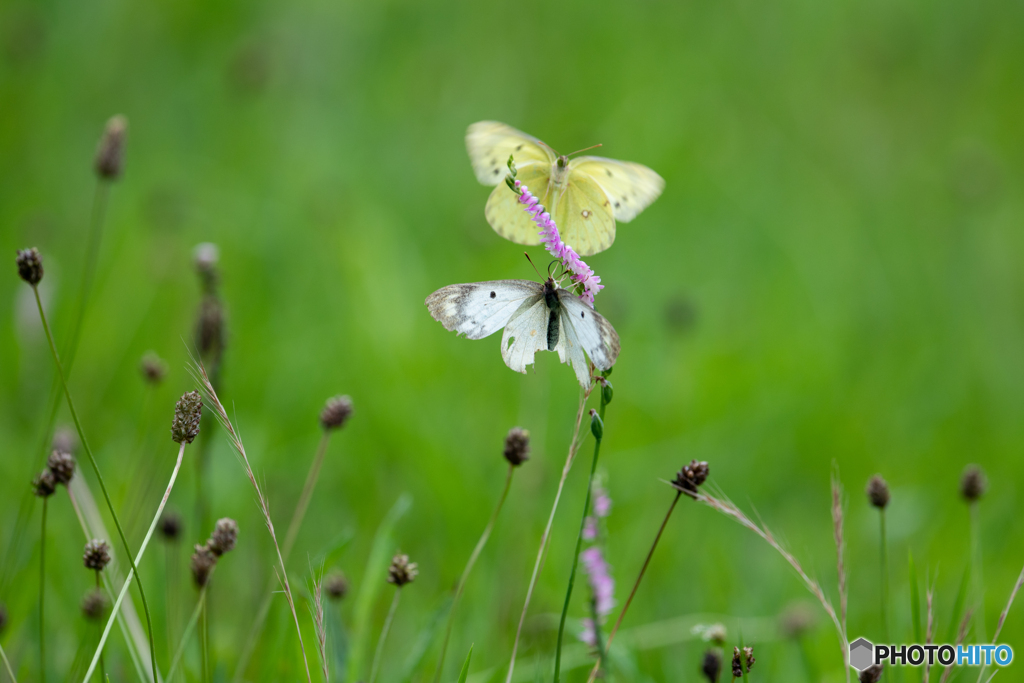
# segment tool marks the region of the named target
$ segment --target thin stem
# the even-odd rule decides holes
[[[176,553],[172,553],[172,548],[177,551],[177,545],[175,541],[167,540],[164,547],[165,561],[165,599],[167,607],[165,611],[167,644],[167,652],[170,657],[173,650],[173,636],[177,622],[176,615],[176,598],[173,594],[177,585],[177,573],[175,569]],[[172,680],[169,671],[167,679],[168,683]]]
[[[122,542],[125,548],[131,568],[136,580],[146,616],[150,650],[153,683],[157,683],[159,679],[157,674],[155,656],[155,645],[153,637],[151,618],[142,582],[139,576],[135,561],[132,557],[131,549],[125,536],[94,456],[89,446],[76,411],[67,382],[45,314],[38,291],[38,287],[32,286],[41,319],[71,414],[83,449],[86,453],[96,476]]]
[[[559,504],[564,485],[580,444],[577,441],[586,403],[595,385],[591,384],[583,393],[581,397],[569,450],[553,504],[541,540],[517,629],[512,651],[508,674],[505,683],[511,683],[515,665],[517,651],[523,626],[539,572],[544,560],[553,520]]]
[[[142,558],[159,521],[167,501],[172,490],[182,463],[186,443],[182,442],[180,445],[175,466],[173,470],[166,490],[155,514],[135,560],[129,559],[132,563],[132,567],[115,602],[105,627],[95,654],[83,681],[88,681],[94,671],[98,661],[101,656],[104,645],[132,580],[133,576],[137,577],[135,566]],[[153,652],[152,638],[150,642],[151,652]],[[154,681],[160,680],[154,674]],[[155,657],[152,664],[155,668]]]
[[[178,666],[183,656],[185,648],[192,634],[195,629],[205,604],[207,591],[214,567],[206,585],[201,588],[196,606],[184,631],[178,648],[172,660],[168,673],[167,680],[171,681],[177,671]]]
[[[374,683],[378,672],[386,640],[388,635],[398,606],[401,593],[401,586],[396,587],[395,594],[385,621],[382,630],[376,649],[373,661],[369,683]]]
[[[101,650],[99,663],[100,669],[100,677],[101,683],[106,683],[107,679],[105,671],[105,667],[104,658]],[[100,571],[98,570],[95,572],[96,576],[96,586],[97,590],[101,590],[101,578]]]
[[[284,561],[288,561],[313,493],[328,446],[332,430],[325,430],[321,438],[302,491],[288,528],[282,550]],[[234,681],[241,681],[252,655],[269,612],[274,594],[275,576],[270,576],[259,609],[236,667]]]
[[[555,655],[554,683],[558,683],[560,676],[561,653],[564,629],[575,580],[586,520],[589,513],[593,481],[599,457],[602,438],[595,435],[595,444],[591,470],[589,475],[582,517],[576,543],[568,585],[559,624]]]
[[[45,638],[44,615],[45,577],[45,564],[46,526],[48,502],[48,497],[44,497],[43,501],[40,546],[40,578],[39,601],[39,629],[40,641],[39,645],[40,659],[40,679],[42,683],[45,683],[46,674],[45,669]]]
[[[510,463],[505,483],[497,505],[494,510],[466,565],[457,585],[448,617],[446,631],[438,664],[434,679],[435,683],[439,683],[443,670],[446,652],[453,626],[455,612],[469,575],[489,538],[509,491],[515,466]]]
[[[980,541],[980,518],[977,500],[970,502],[971,534],[971,542],[974,567],[976,613],[974,622],[979,643],[987,640],[985,624],[985,613],[984,606],[985,592],[982,568],[982,561]]]
[[[208,601],[204,601],[204,603],[201,614],[200,638],[201,644],[201,658],[202,674],[201,678],[204,683],[209,682],[209,642],[208,609]]]
[[[880,527],[880,569],[881,573],[880,610],[883,632],[886,643],[890,643],[888,614],[889,596],[889,567],[885,508],[881,507],[879,511]],[[890,680],[889,668],[885,667],[883,671],[886,682]]]
[[[605,644],[605,651],[607,652],[637,592],[639,586],[649,565],[657,546],[671,516],[683,492],[677,490],[676,494],[661,524],[654,540],[642,566],[639,574]],[[600,659],[595,664],[588,679],[588,683],[593,683],[600,669],[602,663]]]
[[[2,659],[8,674],[11,679],[12,683],[17,683],[17,681],[9,661],[3,648],[0,644],[0,659]]]

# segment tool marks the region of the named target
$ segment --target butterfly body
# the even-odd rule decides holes
[[[424,301],[431,315],[447,329],[472,339],[481,339],[504,328],[501,344],[502,358],[511,369],[524,374],[538,351],[553,351],[558,353],[561,362],[570,364],[583,387],[590,382],[590,369],[587,357],[599,370],[608,370],[614,363],[620,350],[619,337],[610,323],[571,292],[558,286],[557,282],[549,278],[544,284],[520,279],[449,285],[434,292]]]
[[[483,184],[495,186],[485,207],[485,216],[494,230],[511,241],[531,245],[540,243],[537,230],[518,203],[518,197],[503,184],[506,163],[510,155],[514,157],[519,170],[518,179],[536,195],[554,219],[564,240],[584,257],[607,249],[615,241],[616,221],[629,222],[660,195],[665,183],[653,170],[639,164],[589,156],[573,158],[556,154],[542,141],[499,122],[485,121],[470,125],[466,137],[467,149],[478,180]]]

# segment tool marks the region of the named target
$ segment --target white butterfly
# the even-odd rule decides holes
[[[511,154],[515,159],[519,173],[518,177],[548,210],[558,226],[563,240],[582,256],[592,255],[610,247],[615,238],[616,220],[629,222],[658,197],[664,186],[664,181],[658,174],[643,165],[599,157],[583,156],[571,160],[566,156],[558,156],[542,141],[500,122],[482,121],[469,126],[466,137],[467,148],[476,177],[484,185],[498,186],[492,191],[485,208],[485,216],[494,230],[507,239],[520,244],[535,245],[539,243],[538,231],[517,200],[517,196],[505,186],[506,164]]]
[[[581,386],[587,387],[590,381],[590,368],[586,357],[600,370],[608,370],[615,362],[620,350],[619,338],[611,324],[571,292],[558,286],[557,282],[549,277],[545,283],[522,280],[504,280],[445,286],[428,296],[425,302],[431,315],[447,329],[471,339],[482,339],[504,328],[501,344],[502,357],[509,368],[524,374],[538,351],[557,351],[561,363],[570,363]]]

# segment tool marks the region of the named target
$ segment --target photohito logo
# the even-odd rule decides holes
[[[1009,645],[1003,644],[979,645],[921,644],[901,645],[874,645],[863,637],[849,643],[849,657],[850,665],[860,672],[875,664],[921,666],[925,664],[929,666],[939,665],[944,666],[956,665],[965,666],[996,665],[1004,667],[1013,662],[1013,650]]]

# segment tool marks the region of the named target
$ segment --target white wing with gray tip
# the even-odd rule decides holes
[[[481,339],[495,333],[507,324],[516,310],[532,297],[542,298],[542,284],[526,280],[500,280],[475,283],[449,285],[438,290],[427,297],[425,303],[431,315],[449,331],[454,331],[471,339]]]

